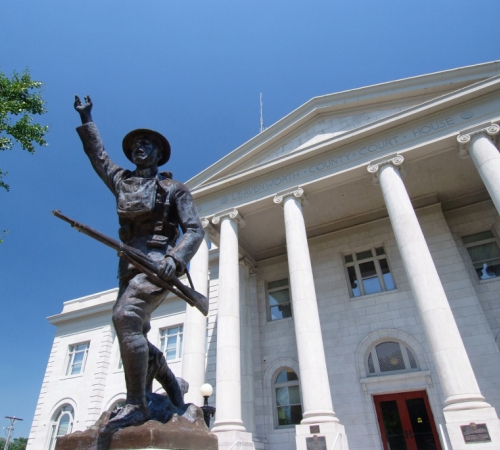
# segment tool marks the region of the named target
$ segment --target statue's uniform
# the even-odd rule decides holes
[[[186,187],[181,183],[171,179],[171,174],[167,172],[160,173],[153,177],[146,178],[139,170],[131,171],[119,167],[112,162],[105,151],[100,135],[94,123],[90,122],[77,128],[85,151],[97,173],[116,197],[120,227],[119,235],[122,242],[140,250],[156,261],[161,261],[167,254],[175,260],[177,273],[181,274],[203,240],[204,232],[191,195]],[[148,378],[148,352],[150,362],[163,358],[158,349],[147,342],[146,335],[150,329],[150,320],[152,312],[156,309],[169,292],[165,289],[157,286],[121,258],[118,269],[119,287],[118,297],[113,312],[113,322],[118,336],[127,385],[127,400],[144,396],[144,386],[151,383],[151,370]],[[163,382],[157,377],[167,390],[174,404],[183,399],[176,398],[180,393],[174,377],[167,365],[163,364]],[[183,233],[178,243],[179,226]]]

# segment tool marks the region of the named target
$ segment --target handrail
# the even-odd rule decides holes
[[[448,450],[447,442],[446,441],[446,437],[441,423],[439,423],[439,426],[442,438],[442,442],[444,447],[444,450]]]
[[[335,449],[339,436],[341,437],[341,442],[340,440],[341,445],[341,449],[344,450],[343,443],[342,433],[338,433],[333,444],[331,449],[334,450],[336,450]]]
[[[236,441],[227,449],[230,450],[235,446],[235,445],[239,443],[240,445],[240,449],[242,448],[243,444],[243,442],[241,441]]]

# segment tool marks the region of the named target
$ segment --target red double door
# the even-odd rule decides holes
[[[374,400],[379,424],[384,447],[384,450],[441,450],[440,444],[431,410],[429,404],[427,396],[425,391],[418,391],[374,396]]]

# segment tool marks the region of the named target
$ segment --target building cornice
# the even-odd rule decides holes
[[[100,304],[90,306],[64,313],[64,312],[59,314],[47,317],[50,324],[58,326],[66,322],[75,320],[79,320],[91,316],[103,314],[109,314],[112,310],[115,303],[116,299],[112,299],[114,300],[109,300]]]

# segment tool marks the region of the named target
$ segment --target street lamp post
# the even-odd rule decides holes
[[[200,408],[203,410],[204,418],[206,424],[209,429],[210,427],[210,418],[215,416],[216,408],[208,405],[208,398],[212,395],[213,389],[211,385],[206,383],[200,387],[201,394],[204,398],[204,405]]]

